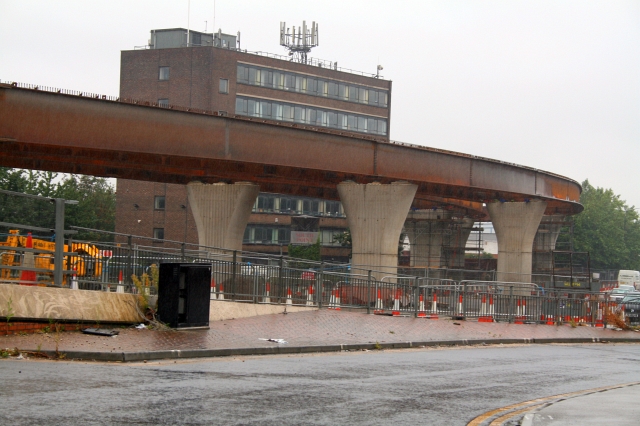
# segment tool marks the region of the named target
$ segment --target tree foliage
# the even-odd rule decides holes
[[[65,229],[72,225],[82,227],[107,231],[115,231],[115,191],[106,179],[81,175],[68,175],[57,173],[5,168],[0,168],[0,189],[50,198],[60,198],[79,201],[77,205],[66,204],[65,209]],[[0,194],[0,222],[19,224],[52,229],[55,224],[55,207],[53,202],[5,194]],[[96,240],[109,240],[113,238],[107,234],[84,231],[79,233],[73,238]],[[3,231],[6,232],[8,227],[4,227]]]
[[[586,179],[582,184],[583,190],[580,200],[584,207],[584,211],[574,217],[574,251],[586,251],[590,253],[591,265],[592,269],[629,269],[636,270],[640,269],[640,222],[638,212],[633,206],[629,207],[622,199],[611,190],[592,186]]]

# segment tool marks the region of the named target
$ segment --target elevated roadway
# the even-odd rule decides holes
[[[237,116],[229,117],[206,111],[174,110],[132,101],[31,86],[0,84],[0,166],[83,174],[99,176],[184,184],[196,180],[204,183],[250,181],[259,185],[261,191],[335,199],[339,199],[336,187],[340,182],[351,180],[358,183],[407,181],[418,186],[412,208],[452,207],[473,218],[486,220],[487,214],[481,204],[495,201],[525,201],[536,199],[547,201],[545,214],[575,214],[583,210],[579,202],[581,187],[576,181],[545,171],[466,154],[413,145],[394,143],[368,136],[360,136],[308,126]]]

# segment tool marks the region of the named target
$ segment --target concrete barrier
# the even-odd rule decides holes
[[[285,309],[285,305],[258,304],[243,302],[234,302],[222,300],[210,300],[210,321],[216,321],[233,319],[283,313]],[[317,307],[296,306],[286,305],[286,311],[289,313],[313,310],[317,310]]]
[[[78,321],[85,322],[122,323],[131,323],[141,321],[136,309],[137,296],[132,294],[112,293],[99,291],[73,290],[62,288],[23,286],[11,284],[0,284],[0,317],[7,317],[10,305],[14,321],[23,320],[52,320],[70,322]]]

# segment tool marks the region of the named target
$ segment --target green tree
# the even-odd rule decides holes
[[[611,190],[592,186],[587,179],[582,184],[583,190],[580,200],[584,207],[584,211],[574,217],[574,251],[586,251],[590,253],[591,265],[592,269],[640,269],[640,223],[637,210],[632,206],[630,207]]]
[[[106,179],[89,176],[77,175],[66,175],[57,173],[5,168],[0,168],[0,189],[50,198],[61,198],[78,201],[78,205],[65,205],[65,229],[72,225],[101,230],[111,231],[115,230],[115,191]],[[55,209],[53,203],[47,200],[38,200],[5,194],[0,194],[0,222],[20,224],[48,228],[53,228],[55,223]],[[97,240],[112,240],[112,235],[85,231],[77,234],[74,238]],[[6,232],[8,227],[4,227],[2,231]]]

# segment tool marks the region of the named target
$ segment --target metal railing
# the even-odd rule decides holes
[[[400,316],[440,317],[521,323],[581,323],[599,326],[605,324],[607,313],[619,309],[606,293],[568,288],[549,288],[533,283],[495,281],[495,274],[484,275],[488,271],[444,270],[399,268],[397,274],[384,274],[367,267],[319,262],[211,247],[202,247],[174,241],[163,241],[168,247],[156,247],[157,240],[111,233],[127,242],[93,242],[68,239],[63,252],[62,284],[57,285],[54,276],[53,249],[0,246],[0,283],[46,286],[98,291],[157,294],[157,280],[153,267],[165,262],[204,263],[212,266],[211,299],[256,303],[308,306],[332,309],[359,309],[371,313]],[[31,253],[36,261],[26,266],[22,258]],[[36,278],[25,278],[23,271],[32,271]],[[136,288],[135,281],[143,285]]]

